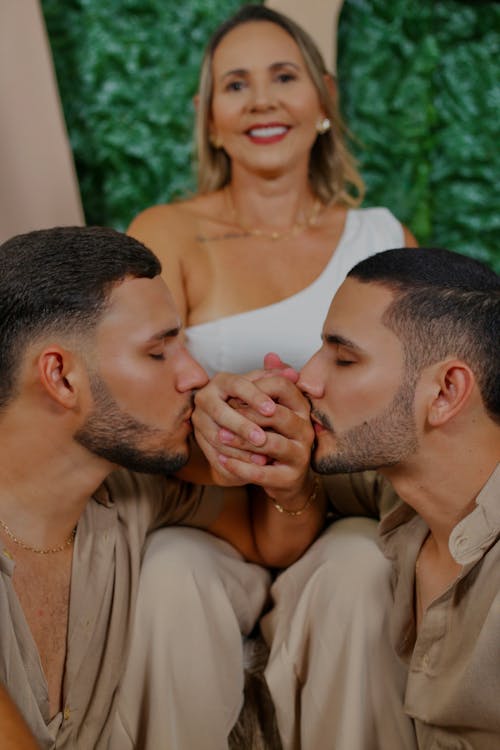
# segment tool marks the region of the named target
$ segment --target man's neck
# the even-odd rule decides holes
[[[32,426],[32,432],[0,430],[0,518],[14,535],[25,543],[36,548],[49,548],[58,546],[67,539],[76,525],[89,499],[110,471],[109,463],[91,454],[68,436],[63,440],[59,434],[49,434]]]
[[[449,537],[455,526],[475,509],[477,497],[497,466],[500,456],[500,444],[497,437],[496,444],[473,447],[466,451],[450,451],[446,455],[430,451],[425,454],[421,454],[411,466],[401,466],[381,471],[391,482],[398,495],[420,515],[426,523],[437,546],[447,549]]]

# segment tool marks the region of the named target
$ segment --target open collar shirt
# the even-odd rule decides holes
[[[123,667],[136,596],[143,545],[148,531],[161,525],[180,524],[206,527],[217,517],[221,506],[221,492],[216,488],[195,487],[174,478],[161,478],[118,470],[109,477],[89,502],[78,524],[73,553],[66,659],[63,687],[64,709],[54,717],[50,717],[47,685],[36,646],[12,583],[15,562],[0,543],[0,679],[23,714],[42,750],[104,750],[107,746],[117,687]]]
[[[405,700],[405,711],[415,719],[419,750],[498,750],[500,746],[500,465],[478,495],[475,509],[457,524],[450,537],[449,548],[454,560],[463,567],[456,580],[430,604],[424,615],[417,636],[414,612],[415,567],[418,554],[428,532],[427,524],[408,506],[401,502],[382,521],[380,527],[381,545],[384,552],[393,562],[394,578],[394,607],[392,615],[392,634],[398,654],[408,665],[409,670]]]

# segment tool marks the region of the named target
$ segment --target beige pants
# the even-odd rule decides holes
[[[331,526],[299,561],[282,573],[270,587],[274,606],[262,620],[262,631],[271,649],[266,676],[275,705],[284,750],[414,750],[413,726],[402,710],[405,675],[388,644],[387,613],[391,603],[389,565],[376,546],[374,521],[348,518]],[[224,750],[243,703],[243,656],[241,635],[250,633],[269,597],[270,577],[261,567],[246,563],[230,545],[196,529],[166,528],[151,535],[142,568],[131,649],[121,690],[110,750]]]

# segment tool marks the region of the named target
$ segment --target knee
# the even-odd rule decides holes
[[[311,547],[310,575],[303,594],[309,599],[311,611],[318,612],[333,612],[338,617],[342,612],[346,619],[358,612],[370,613],[370,619],[377,620],[377,612],[383,617],[392,600],[391,577],[391,564],[384,556],[377,544],[376,523],[370,519],[360,518],[348,518],[335,523],[324,534],[316,551]]]
[[[218,540],[207,532],[196,529],[176,527],[160,529],[152,533],[146,544],[140,574],[140,591],[144,592],[151,588],[157,594],[167,588],[171,596],[175,592],[180,595],[192,588],[193,584],[205,585],[207,581],[215,582],[218,578],[217,564]]]
[[[328,530],[325,536],[325,543],[318,570],[322,578],[336,580],[345,588],[349,587],[369,595],[373,591],[388,587],[390,582],[391,564],[384,556],[377,542],[377,524],[370,519],[362,518],[347,518],[337,522]]]

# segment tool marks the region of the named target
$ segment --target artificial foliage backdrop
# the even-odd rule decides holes
[[[500,4],[494,2],[443,0],[346,0],[341,16],[338,57],[342,107],[347,122],[359,140],[354,146],[368,188],[366,205],[387,205],[412,229],[421,244],[441,245],[490,262],[500,273],[500,151],[499,144],[500,96]]]
[[[500,150],[497,145],[500,104],[500,5],[494,2],[438,0],[345,0],[340,20],[338,65],[341,109],[355,138],[353,145],[368,187],[365,205],[385,205],[410,226],[421,243],[446,246],[488,261],[500,272],[500,229],[499,196]],[[67,124],[74,155],[87,222],[125,228],[136,213],[148,206],[187,194],[195,188],[192,164],[193,102],[203,48],[215,27],[242,4],[241,0],[69,0],[42,0]]]

